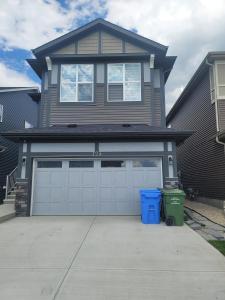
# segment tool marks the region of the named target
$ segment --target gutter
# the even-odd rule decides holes
[[[225,143],[219,140],[218,134],[220,131],[219,124],[218,109],[218,100],[216,96],[215,98],[215,105],[216,121],[216,126],[217,130],[216,141],[217,143],[223,145],[225,149]],[[214,65],[208,62],[208,61],[207,57],[205,61],[206,65],[207,65],[212,68],[213,68]]]

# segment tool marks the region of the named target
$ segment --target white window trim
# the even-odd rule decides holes
[[[215,103],[216,95],[216,85],[215,74],[215,70],[214,66],[212,66],[209,68],[209,72],[210,88],[210,92],[211,102],[212,104]],[[214,98],[213,95],[213,91],[214,93]],[[213,78],[213,83],[212,81]]]
[[[61,64],[60,71],[60,100],[59,98],[60,103],[93,103],[94,101],[94,65],[92,64],[87,64],[92,66],[93,81],[84,81],[82,82],[77,80],[78,78],[78,65],[86,65],[84,64]],[[76,87],[76,90],[75,97],[74,101],[61,101],[61,92],[62,74],[62,66],[65,65],[75,65],[76,67],[76,79],[74,83]],[[79,101],[78,98],[78,84],[91,84],[92,88],[92,97],[91,101]]]
[[[215,84],[216,93],[215,96],[217,99],[225,99],[225,93],[223,96],[219,96],[219,87],[224,87],[225,89],[225,82],[224,84],[220,84],[219,86],[218,81],[218,70],[217,66],[221,64],[224,65],[225,65],[225,61],[221,61],[223,60],[219,61],[216,61],[215,64],[215,76],[214,78],[216,79]]]
[[[4,122],[3,121],[3,106],[4,105],[0,104],[0,123]]]
[[[114,102],[140,102],[142,101],[141,96],[141,87],[142,89],[141,80],[142,80],[141,75],[141,63],[111,63],[107,64],[107,102],[113,103]],[[140,80],[138,81],[125,81],[125,65],[128,64],[139,64],[140,66]],[[139,100],[126,100],[125,93],[125,84],[128,83],[140,83],[140,87]],[[109,82],[109,70],[108,66],[111,65],[120,65],[122,64],[123,66],[123,81],[119,81]],[[109,84],[122,84],[123,86],[123,100],[110,100],[109,97]]]

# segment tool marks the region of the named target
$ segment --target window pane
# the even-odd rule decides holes
[[[70,83],[72,82],[76,82],[76,65],[72,64],[68,64],[66,65],[61,65],[61,82],[66,82]]]
[[[69,167],[72,168],[93,168],[94,166],[94,161],[70,161],[69,163]]]
[[[111,101],[122,101],[123,99],[123,84],[109,84],[108,87],[108,100]]]
[[[220,84],[224,85],[225,83],[225,64],[217,64],[218,83],[220,86]]]
[[[159,160],[157,159],[150,159],[146,160],[134,160],[133,163],[133,167],[158,167],[159,165]]]
[[[81,102],[91,102],[92,100],[92,84],[86,84],[82,83],[81,85],[79,82],[78,87],[78,101]]]
[[[128,63],[130,64],[125,64],[125,81],[140,81],[141,75],[141,71],[140,64],[138,63],[134,64]]]
[[[93,65],[83,64],[79,64],[78,67],[78,82],[92,82],[93,80]]]
[[[219,88],[218,86],[219,97],[224,97],[225,99],[225,86],[220,86]]]
[[[62,168],[62,161],[38,161],[37,167],[40,168]]]
[[[102,168],[111,167],[125,167],[125,161],[101,161],[101,166]]]
[[[60,96],[60,102],[75,102],[76,96],[76,88],[75,83],[67,84],[61,83]]]
[[[123,64],[108,64],[108,82],[123,82]]]
[[[125,100],[128,101],[140,101],[141,99],[141,84],[139,83],[125,83]]]

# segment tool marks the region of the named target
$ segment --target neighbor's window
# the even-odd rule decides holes
[[[0,122],[3,122],[3,105],[0,104]]]
[[[113,64],[107,64],[108,88],[108,102],[125,101],[141,101],[141,63],[117,63]]]
[[[61,70],[60,93],[60,102],[93,102],[93,64],[62,64],[61,66]]]
[[[216,73],[216,94],[218,99],[225,99],[225,61],[218,61],[215,63]]]

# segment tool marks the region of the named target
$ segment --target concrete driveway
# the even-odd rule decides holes
[[[182,227],[167,227],[163,224],[157,225],[142,225],[137,217],[34,217],[30,218],[19,218],[0,224],[0,300],[34,300],[38,299],[77,300],[126,300],[167,299],[180,300],[184,299],[225,300],[225,258],[216,250],[193,231],[186,226]]]

